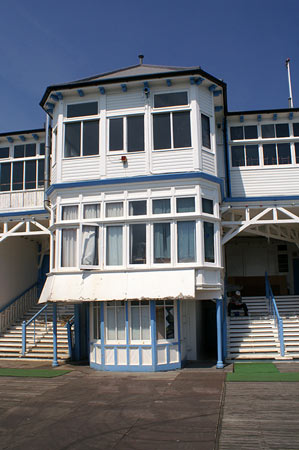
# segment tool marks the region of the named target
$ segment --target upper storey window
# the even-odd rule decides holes
[[[65,124],[65,146],[64,155],[66,158],[75,157],[96,155],[99,154],[99,120],[91,120],[87,121],[74,122]]]
[[[289,137],[289,127],[287,123],[284,123],[280,124],[270,124],[262,125],[261,128],[262,134],[262,138],[274,138]]]
[[[203,114],[201,116],[202,134],[202,145],[205,147],[210,149],[211,148],[210,131],[210,118],[207,116]]]
[[[98,113],[98,102],[87,102],[89,103],[85,103],[71,104],[67,106],[67,116],[68,118],[81,117],[95,115],[99,114]]]
[[[258,138],[258,136],[257,125],[250,125],[248,126],[236,126],[230,127],[230,130],[231,140],[256,139]]]
[[[136,115],[123,117],[111,118],[109,120],[109,151],[122,151],[133,152],[144,151],[144,114]]]
[[[9,158],[9,149],[10,151],[9,147],[2,147],[4,148],[0,148],[0,159],[5,159]]]
[[[165,109],[173,108],[174,111],[168,112],[154,113],[153,118],[153,130],[154,150],[181,148],[191,147],[190,111],[182,110],[182,106],[188,105],[188,96],[187,92],[173,92],[175,93],[159,94],[154,95],[154,108]],[[180,107],[178,112],[174,108],[176,107]]]

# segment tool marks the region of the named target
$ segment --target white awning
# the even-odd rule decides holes
[[[160,270],[125,272],[94,272],[50,274],[47,279],[38,303],[43,303],[48,301],[55,302],[79,302],[121,300],[131,300],[142,299],[146,300],[169,299],[195,299],[195,270],[191,269],[165,270]]]

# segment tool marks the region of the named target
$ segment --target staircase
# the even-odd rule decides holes
[[[265,297],[250,297],[242,299],[247,305],[249,312],[249,317],[240,316],[227,318],[227,359],[280,359],[280,348],[277,330],[273,319],[268,315],[268,304]],[[299,358],[299,296],[283,296],[275,298],[278,310],[283,320],[285,351],[286,358]]]
[[[53,359],[52,306],[50,303],[47,309],[47,327],[46,324],[46,312],[44,311],[40,314],[36,320],[35,329],[35,343],[34,340],[34,324],[29,325],[26,330],[27,344],[26,352],[23,358],[32,359]],[[22,324],[24,320],[27,321],[33,317],[42,307],[42,305],[35,305],[28,310],[20,319],[7,328],[5,332],[0,335],[0,358],[17,359],[22,357]],[[66,322],[74,313],[74,309],[73,305],[59,305],[57,308],[57,340],[58,344],[57,351],[58,360],[64,360],[69,358],[68,342],[67,335],[67,330],[65,326]]]

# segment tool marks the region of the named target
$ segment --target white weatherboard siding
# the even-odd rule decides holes
[[[245,196],[272,196],[277,195],[281,196],[286,195],[298,195],[299,191],[299,167],[281,167],[265,168],[244,169],[240,168],[231,170],[231,184],[232,196],[242,197]]]
[[[100,157],[87,157],[83,158],[71,158],[62,160],[62,177],[63,181],[74,181],[83,180],[96,179],[100,177]]]
[[[202,151],[202,168],[203,172],[210,174],[215,175],[215,156],[213,153],[203,150]]]
[[[56,163],[53,167],[52,165],[51,172],[51,182],[52,184],[57,182],[57,165]]]
[[[165,173],[190,171],[194,170],[194,163],[193,159],[194,153],[193,149],[184,149],[180,150],[158,151],[152,151],[152,173]]]
[[[44,192],[43,190],[31,190],[33,191],[8,192],[4,192],[0,194],[0,208],[2,213],[6,210],[18,210],[28,208],[28,209],[39,208],[43,208]]]
[[[213,116],[214,111],[213,110],[213,94],[205,87],[200,87],[199,92],[199,103],[201,112],[206,114],[210,116]]]
[[[106,103],[106,107],[108,111],[113,110],[125,109],[139,108],[144,106],[145,102],[145,97],[141,88],[140,90],[130,92],[130,90],[124,93],[124,92],[115,94],[111,94],[107,95]]]
[[[48,301],[99,301],[144,299],[187,298],[195,298],[195,284],[194,269],[183,269],[179,270],[166,270],[160,271],[156,270],[135,272],[101,273],[70,273],[50,275],[47,280],[39,301],[41,303]]]
[[[146,156],[144,152],[132,154],[126,154],[127,160],[124,164],[121,160],[121,155],[108,155],[106,163],[106,176],[109,178],[128,177],[142,175],[146,174]]]
[[[10,237],[0,243],[0,309],[36,282],[38,273],[37,263],[38,259],[37,255],[38,251],[37,245],[33,242],[17,237]]]

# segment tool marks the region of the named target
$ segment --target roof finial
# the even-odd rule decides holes
[[[139,60],[139,64],[142,65],[143,63],[143,61],[144,55],[140,54],[138,56]]]

